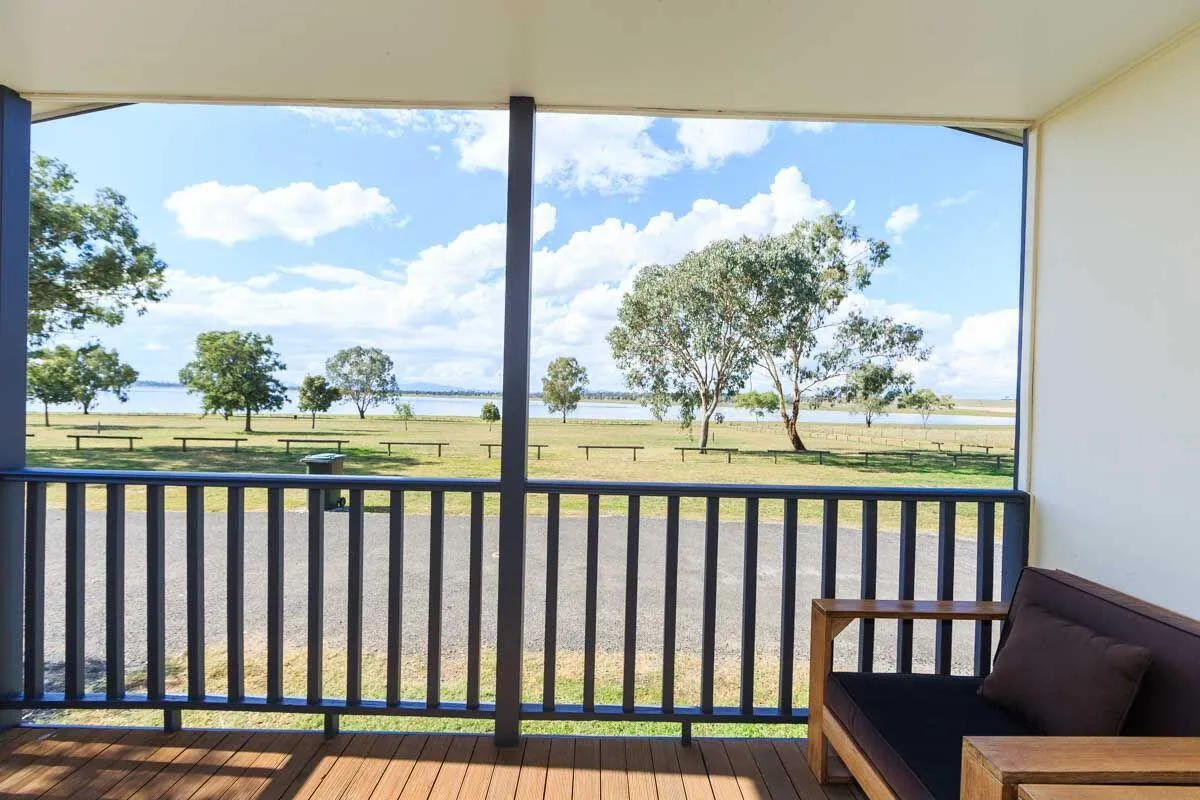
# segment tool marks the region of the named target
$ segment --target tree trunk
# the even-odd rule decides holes
[[[361,419],[365,419],[365,407],[358,407],[358,411],[360,418]]]
[[[873,419],[871,412],[865,412],[865,422],[867,429],[871,428]]]
[[[795,451],[804,451],[807,449],[805,444],[799,434],[798,431],[797,419],[793,416],[787,415],[784,420],[787,435],[792,446]]]
[[[50,427],[50,423],[48,409],[48,403],[44,403],[44,423],[45,427]]]
[[[567,420],[567,414],[566,410],[563,410],[562,415],[562,423],[565,424]]]
[[[82,412],[85,416],[89,414],[89,406],[86,404],[82,404]]]
[[[252,411],[248,406],[245,411],[245,415],[244,432],[252,432],[251,423],[251,419]]]
[[[315,409],[312,413],[312,421],[311,426],[314,431],[315,429],[316,412]]]
[[[708,444],[711,412],[706,412],[702,417],[700,425],[699,443],[699,447],[706,448]]]

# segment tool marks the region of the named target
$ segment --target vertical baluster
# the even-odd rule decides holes
[[[147,537],[146,543],[147,577],[147,695],[151,701],[161,700],[165,693],[165,493],[163,485],[147,485],[146,490],[146,515]]]
[[[584,640],[583,687],[583,710],[589,712],[595,709],[595,670],[597,623],[597,598],[599,526],[599,495],[587,495],[587,529],[586,552]]]
[[[404,494],[402,490],[391,490],[389,498],[389,535],[388,582],[386,698],[386,703],[393,706],[399,704],[401,696],[401,683],[403,604]]]
[[[825,498],[823,506],[822,541],[821,574],[820,589],[822,598],[831,598],[836,597],[838,517],[839,508],[837,498]]]
[[[679,519],[680,499],[676,496],[667,497],[667,508],[664,581],[664,614],[662,704],[663,712],[674,712],[675,649],[676,639],[679,544]]]
[[[864,500],[862,506],[862,527],[861,550],[860,595],[861,599],[875,599],[877,583],[878,539],[878,505],[876,500]],[[859,637],[859,672],[873,672],[873,665],[875,624],[873,620],[861,620],[860,624]]]
[[[706,503],[702,613],[702,640],[700,690],[700,704],[702,713],[712,713],[714,704],[715,640],[717,593],[717,570],[719,531],[720,497],[708,497]]]
[[[231,701],[244,700],[244,541],[245,537],[244,500],[245,491],[243,487],[233,486],[227,489],[227,553],[226,584],[227,652],[227,678],[228,696]]]
[[[65,561],[66,566],[65,607],[65,692],[68,699],[77,699],[82,697],[85,687],[85,639],[84,614],[86,507],[86,488],[84,484],[66,484]]]
[[[106,487],[106,573],[105,577],[106,603],[106,697],[111,700],[125,697],[125,486],[118,484],[111,484]]]
[[[362,696],[363,604],[364,572],[364,492],[360,488],[350,491],[348,537],[347,640],[347,671],[346,700],[349,705],[361,704]]]
[[[308,525],[308,559],[307,610],[307,700],[310,705],[318,705],[323,697],[323,652],[324,546],[325,530],[324,507],[325,491],[321,488],[308,489],[307,511]]]
[[[939,529],[937,575],[937,599],[942,600],[953,600],[955,545],[956,504],[952,501],[940,501],[939,506]],[[951,620],[939,620],[936,624],[935,657],[935,669],[938,674],[947,675],[951,673],[953,648]]]
[[[784,499],[782,541],[781,594],[780,616],[781,620],[778,706],[781,714],[791,714],[793,710],[793,672],[796,600],[798,527],[798,500],[794,498]]]
[[[24,696],[28,699],[42,698],[44,691],[44,642],[45,552],[46,484],[31,482],[27,484],[26,517],[25,586],[25,635]]]
[[[1003,524],[1001,564],[1001,599],[1006,602],[1011,601],[1021,572],[1028,562],[1029,546],[1029,508],[1027,499],[1005,501],[1003,508]]]
[[[627,522],[625,608],[622,709],[629,713],[634,710],[636,674],[637,610],[637,600],[640,534],[640,497],[631,495],[628,499]]]
[[[188,696],[191,701],[203,700],[206,694],[205,677],[205,621],[204,586],[204,488],[199,486],[188,486],[186,492],[186,593]]]
[[[440,704],[442,616],[442,599],[444,544],[444,492],[434,490],[431,495],[429,562],[427,677],[426,706],[434,709]]]
[[[899,554],[899,600],[913,600],[915,593],[915,566],[917,503],[911,500],[903,500],[901,504]],[[913,621],[901,619],[898,623],[897,648],[897,671],[901,673],[910,673],[912,667]]]
[[[466,704],[469,709],[478,709],[480,701],[481,639],[482,606],[483,530],[484,496],[482,492],[475,491],[471,493],[469,559],[468,612],[468,650]]]
[[[756,609],[757,591],[759,502],[757,498],[747,498],[745,502],[745,512],[743,546],[744,551],[743,574],[741,665],[741,690],[740,707],[743,714],[752,713],[754,706],[754,682],[756,631]]]
[[[994,569],[995,502],[979,502],[977,506],[976,599],[982,601],[989,601],[993,600]],[[990,672],[992,643],[992,622],[982,621],[976,624],[974,650],[974,664],[976,676],[985,676]]]
[[[267,530],[267,701],[278,702],[283,699],[283,610],[284,574],[284,489],[270,488],[267,492],[268,507]]]
[[[551,493],[547,497],[545,605],[545,622],[543,664],[543,710],[552,711],[556,703],[556,672],[557,638],[560,511],[561,499],[559,494]]]

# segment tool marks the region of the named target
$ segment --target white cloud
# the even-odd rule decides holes
[[[184,236],[214,240],[227,245],[270,236],[279,236],[310,245],[317,237],[376,218],[389,217],[395,210],[391,202],[376,188],[364,188],[356,182],[344,182],[322,189],[307,181],[264,191],[253,185],[226,185],[213,180],[184,188],[171,194],[163,205],[174,213]]]
[[[798,133],[824,133],[830,131],[835,127],[835,123],[829,122],[806,121],[790,122],[791,129]]]
[[[909,365],[921,383],[930,385],[939,391],[993,397],[1011,396],[1015,390],[1017,377],[1018,309],[1011,308],[967,316],[945,342],[935,347],[930,359],[925,363]]]
[[[918,204],[909,204],[900,206],[893,210],[885,224],[886,230],[892,234],[897,243],[902,242],[902,234],[912,227],[921,218]]]
[[[368,109],[329,107],[285,107],[286,111],[300,115],[316,123],[330,125],[342,131],[398,136],[408,129],[425,127],[425,116],[423,112],[411,109]]]
[[[724,119],[695,119],[679,119],[676,133],[677,139],[683,150],[683,155],[692,166],[701,169],[718,166],[731,156],[753,154],[763,148],[769,141],[773,124],[767,121]]]
[[[979,190],[971,189],[959,195],[943,198],[936,202],[936,207],[940,209],[944,209],[957,206],[965,205],[982,193]]]

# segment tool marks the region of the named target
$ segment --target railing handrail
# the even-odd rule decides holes
[[[1000,488],[916,487],[684,483],[542,479],[527,480],[527,493],[536,494],[645,496],[654,497],[729,498],[904,501],[1027,501],[1029,494],[1020,490]],[[277,473],[181,472],[137,470],[106,470],[55,468],[0,469],[0,481],[180,486],[199,486],[302,489],[310,488],[434,490],[456,492],[499,491],[499,478],[464,478],[425,476],[351,475],[313,475]]]
[[[374,475],[317,475],[274,473],[179,472],[136,470],[107,470],[40,468],[19,469],[0,470],[0,481],[108,485],[182,486],[263,488],[296,489],[333,488],[341,489],[470,492],[474,491],[495,492],[499,490],[499,478],[466,478]]]

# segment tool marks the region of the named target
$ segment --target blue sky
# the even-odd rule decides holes
[[[120,328],[89,330],[83,336],[118,348],[146,379],[173,380],[199,331],[230,327],[271,333],[295,383],[341,346],[378,345],[393,355],[401,384],[420,381],[487,389],[500,386],[506,119],[504,112],[431,112],[180,106],[136,106],[36,125],[34,151],[65,160],[76,171],[83,195],[108,185],[127,195],[145,238],[155,243],[168,266],[171,298]],[[604,341],[621,295],[642,264],[673,259],[715,238],[776,232],[823,211],[848,210],[864,235],[890,241],[893,258],[855,305],[924,325],[935,354],[927,363],[911,366],[921,383],[962,397],[1009,397],[1015,384],[1020,188],[1020,149],[934,127],[659,119],[604,116],[540,115],[538,127],[533,375],[556,355],[576,355],[591,371],[594,388],[620,388]]]

